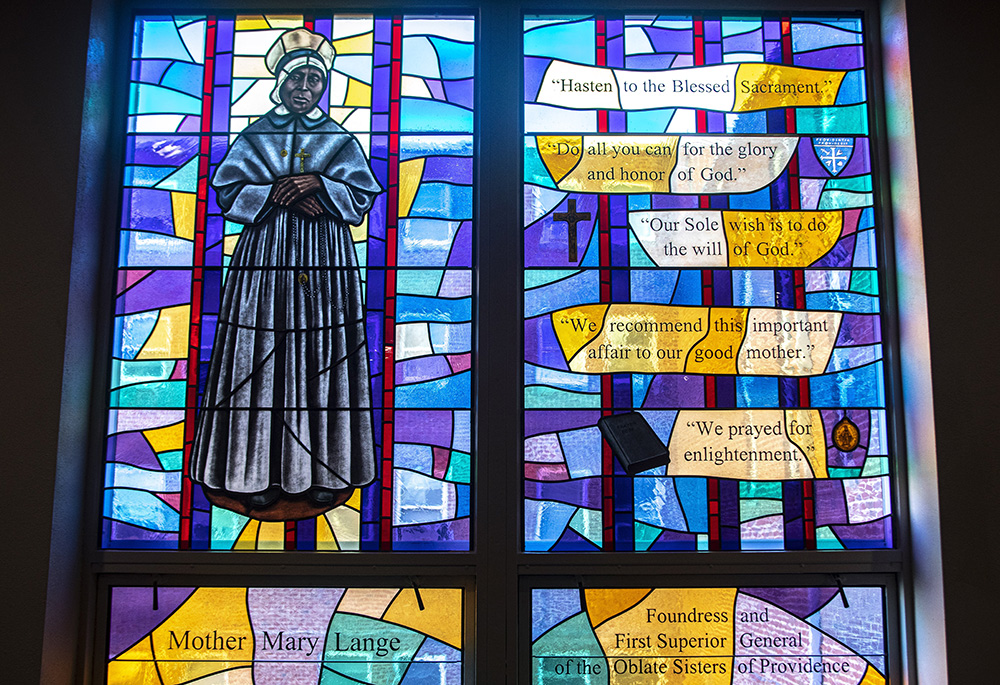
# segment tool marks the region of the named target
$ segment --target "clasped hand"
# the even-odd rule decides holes
[[[313,218],[318,217],[326,213],[324,208],[315,195],[322,187],[322,183],[316,174],[300,174],[302,175],[287,176],[280,179],[272,186],[271,201],[277,205],[290,208],[295,212]]]

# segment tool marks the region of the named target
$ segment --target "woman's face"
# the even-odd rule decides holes
[[[301,114],[311,111],[317,104],[324,91],[326,83],[322,71],[313,67],[303,66],[292,71],[282,84],[279,90],[279,96],[283,105],[291,112]]]

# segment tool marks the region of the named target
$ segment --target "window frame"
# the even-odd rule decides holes
[[[889,52],[906,63],[904,1],[863,2],[871,79],[872,159],[882,228],[880,284],[889,313],[883,317],[889,373],[886,411],[894,415],[894,549],[865,551],[620,553],[523,553],[520,498],[521,404],[520,367],[521,294],[510,297],[510,273],[522,273],[521,250],[511,250],[507,216],[520,194],[522,133],[521,24],[524,14],[568,11],[553,4],[453,0],[446,8],[424,0],[358,3],[276,1],[269,6],[312,7],[339,11],[469,13],[477,16],[476,180],[474,268],[478,273],[478,310],[489,307],[489,317],[474,315],[479,373],[473,403],[476,444],[473,551],[437,553],[389,552],[241,552],[101,550],[98,543],[103,454],[112,272],[118,244],[107,237],[120,201],[120,171],[125,149],[117,128],[128,96],[117,85],[127,72],[133,14],[162,10],[163,4],[148,0],[95,2],[90,37],[105,49],[90,52],[82,141],[69,327],[83,342],[67,347],[44,656],[66,653],[68,635],[82,665],[75,675],[101,683],[105,664],[101,652],[106,618],[102,595],[108,585],[137,579],[242,584],[279,579],[291,566],[294,579],[330,587],[347,578],[381,585],[415,577],[429,585],[459,577],[469,581],[466,668],[470,682],[491,682],[509,664],[506,682],[517,682],[530,666],[530,652],[516,642],[525,629],[525,590],[536,584],[583,576],[587,586],[624,579],[627,584],[694,582],[711,585],[740,585],[744,578],[816,579],[881,577],[887,584],[889,646],[900,677],[946,683],[945,657],[927,655],[945,642],[932,413],[925,397],[930,397],[929,358],[922,266],[921,227],[912,207],[918,205],[907,70],[889,72]],[[634,0],[615,12],[691,10],[691,2]],[[178,12],[244,9],[239,3],[187,1]],[[782,3],[763,2],[753,9],[734,2],[709,3],[712,11],[781,10]],[[856,8],[858,3],[830,1],[795,7],[802,12]],[[595,13],[608,3],[577,0],[571,9]],[[922,529],[915,534],[909,522],[918,512]],[[517,331],[515,345],[501,343],[510,330]],[[517,130],[496,122],[519,121]]]

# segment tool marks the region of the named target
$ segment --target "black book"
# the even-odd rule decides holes
[[[604,438],[608,443],[619,462],[629,476],[649,469],[668,464],[670,460],[668,450],[655,432],[641,414],[633,412],[631,413],[602,417],[598,422],[598,426]]]

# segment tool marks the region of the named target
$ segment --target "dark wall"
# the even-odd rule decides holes
[[[986,655],[993,654],[991,625],[999,602],[995,584],[1000,575],[1000,529],[994,524],[1000,481],[1000,450],[987,440],[998,433],[1000,365],[991,355],[1000,337],[994,295],[1000,285],[1000,224],[995,213],[1000,148],[996,141],[996,5],[974,10],[911,2],[909,23],[929,292],[944,551],[949,660],[952,683],[988,682],[985,669],[996,672]],[[0,509],[3,513],[0,559],[0,645],[5,683],[39,683],[70,262],[89,11],[87,1],[49,0],[43,18],[30,3],[17,3],[6,60],[3,154],[3,218],[0,222],[0,375],[3,428],[0,434]]]

